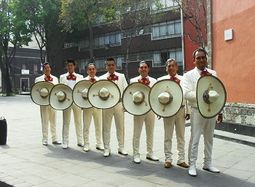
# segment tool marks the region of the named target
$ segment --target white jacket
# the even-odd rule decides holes
[[[40,76],[35,79],[35,83],[41,81],[45,81],[44,77],[45,79],[45,74],[44,74]],[[52,75],[50,75],[53,79],[53,81],[48,81],[50,82],[54,84],[54,85],[58,84],[59,80],[58,82],[58,78]]]
[[[114,72],[115,75],[118,76],[118,80],[114,81],[113,82],[117,84],[120,90],[121,94],[122,97],[122,95],[124,90],[127,86],[128,85],[126,80],[125,75],[117,72]],[[107,77],[111,76],[110,75],[110,73],[108,72],[98,78],[101,80],[107,80]]]
[[[69,73],[68,71],[67,73],[60,75],[60,83],[67,85],[71,88],[73,89],[74,85],[78,82],[83,79],[83,76],[79,74],[75,73],[72,74],[76,76],[76,80],[75,81],[71,80],[67,80],[67,75],[68,77]]]
[[[145,78],[148,78],[150,82],[149,87],[151,87],[156,83],[156,79],[152,77],[148,76]],[[131,79],[130,78],[130,83],[139,82],[137,81],[143,77],[139,76],[136,76],[138,77],[135,77]]]
[[[201,75],[200,76],[201,71],[196,66],[195,68],[191,70],[184,74],[183,79],[183,86],[184,98],[187,99],[191,107],[197,107],[196,90],[197,82]],[[206,68],[206,70],[214,76],[216,76],[216,72],[213,70]]]

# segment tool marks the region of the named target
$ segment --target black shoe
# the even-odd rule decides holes
[[[53,141],[52,144],[57,145],[61,145],[61,142],[57,141]]]
[[[98,147],[97,145],[96,149],[102,151],[105,149],[102,147]]]
[[[78,145],[76,146],[83,147],[83,145],[79,143],[80,144],[76,144]]]

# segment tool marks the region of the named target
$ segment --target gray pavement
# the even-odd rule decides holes
[[[32,102],[29,96],[16,96],[12,97],[0,97],[0,116],[5,116],[8,123],[8,145],[4,146],[0,146],[0,181],[16,186],[43,186],[47,187],[64,186],[142,186],[148,187],[153,186],[240,186],[246,187],[251,186],[255,186],[255,148],[253,147],[237,143],[216,138],[214,139],[213,164],[221,170],[221,174],[213,174],[202,170],[203,152],[203,139],[201,139],[199,153],[198,166],[198,177],[192,177],[188,176],[187,169],[183,169],[175,165],[172,169],[165,169],[163,166],[164,161],[163,144],[163,124],[162,120],[156,120],[154,140],[154,145],[155,155],[161,158],[159,162],[152,162],[145,159],[146,152],[145,135],[145,129],[143,129],[140,148],[142,163],[137,165],[132,162],[132,134],[133,128],[131,115],[126,114],[126,135],[125,140],[126,146],[129,156],[124,157],[117,154],[117,143],[114,124],[112,127],[112,135],[111,140],[112,156],[108,158],[104,158],[101,152],[95,149],[94,125],[91,126],[90,141],[91,139],[91,151],[87,153],[83,152],[81,148],[77,147],[74,125],[71,122],[70,131],[70,140],[69,149],[64,150],[59,146],[55,146],[50,144],[46,147],[41,145],[41,129],[39,107]],[[59,139],[61,138],[62,120],[62,113],[57,111],[57,127]],[[190,132],[190,127],[186,127],[186,142],[189,140]],[[174,136],[173,146],[174,151],[176,147],[176,141]],[[176,150],[174,152],[174,164],[176,164]],[[186,144],[186,151],[189,146]]]

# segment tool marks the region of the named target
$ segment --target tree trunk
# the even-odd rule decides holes
[[[62,31],[58,28],[56,26],[54,30],[54,28],[48,29],[46,31],[46,42],[47,40],[46,48],[47,58],[52,68],[52,73],[56,76],[58,76],[64,73],[65,71],[65,66],[63,58],[63,47],[66,35],[65,33],[61,32]]]
[[[89,50],[90,58],[90,62],[94,63],[94,55],[93,46],[94,48],[93,43],[94,38],[92,26],[90,24],[88,25],[89,31]]]
[[[3,43],[4,43],[3,51],[4,55],[3,61],[5,70],[3,74],[4,85],[3,85],[5,88],[6,96],[11,96],[12,92],[12,86],[10,76],[10,68],[9,64],[8,47],[8,41],[4,41]]]

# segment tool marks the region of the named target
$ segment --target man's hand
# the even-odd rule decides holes
[[[186,114],[185,116],[185,120],[189,120],[190,118],[190,114]]]
[[[216,121],[217,125],[218,123],[222,123],[223,119],[223,114],[220,113],[220,115],[219,113]]]

